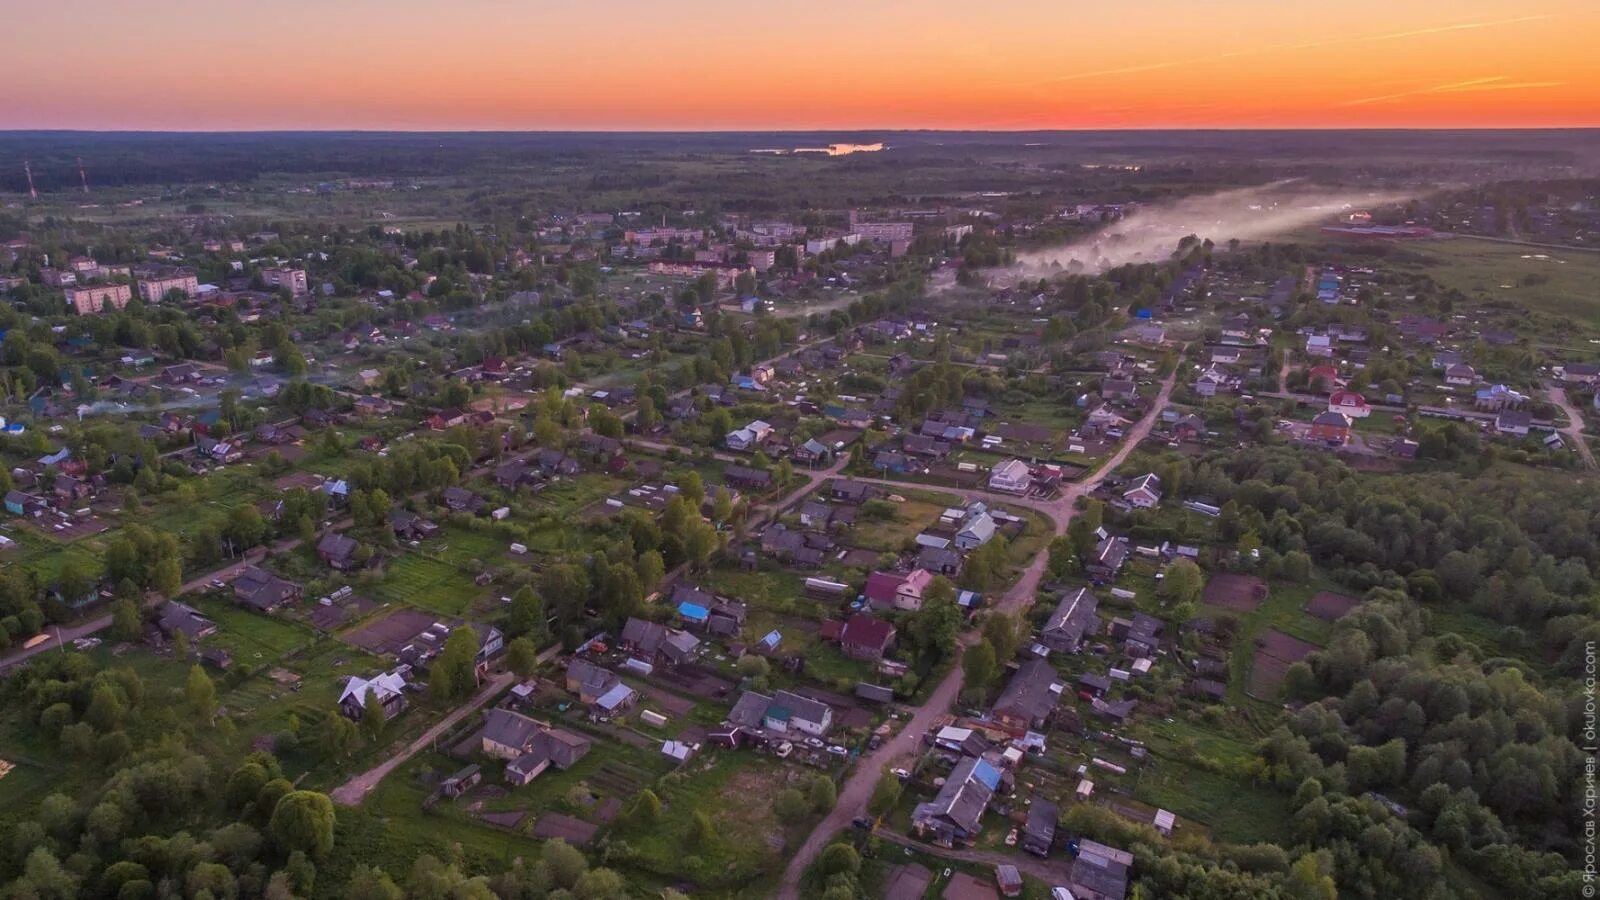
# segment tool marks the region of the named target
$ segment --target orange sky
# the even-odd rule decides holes
[[[1600,0],[1334,0],[1176,2],[1172,0],[816,0],[795,4],[692,0],[591,0],[580,4],[533,0],[286,0],[247,4],[231,0],[59,0],[9,9],[0,36],[0,128],[167,129],[735,129],[1600,126]]]

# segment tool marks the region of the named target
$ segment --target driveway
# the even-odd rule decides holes
[[[474,713],[491,698],[508,687],[515,678],[512,672],[504,672],[496,675],[472,698],[396,753],[372,769],[356,775],[330,793],[332,801],[345,806],[358,806],[373,788],[396,768],[418,753],[432,745],[438,738],[468,715]]]
[[[1588,469],[1593,470],[1597,468],[1596,461],[1583,433],[1584,421],[1580,412],[1570,401],[1563,387],[1551,386],[1547,390],[1549,399],[1562,410],[1568,420],[1568,426],[1559,430],[1566,442],[1574,446]]]

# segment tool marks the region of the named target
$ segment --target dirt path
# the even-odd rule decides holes
[[[455,710],[416,739],[372,769],[356,775],[330,793],[330,797],[337,803],[346,806],[358,806],[370,791],[396,768],[429,746],[440,736],[468,715],[475,712],[492,697],[509,686],[515,677],[513,673],[504,672],[495,676],[465,704]]]
[[[1571,404],[1564,388],[1557,386],[1551,386],[1547,388],[1549,400],[1559,407],[1567,417],[1569,423],[1566,428],[1559,429],[1565,440],[1574,446],[1588,469],[1593,470],[1597,468],[1596,461],[1583,433],[1584,421],[1578,408]]]
[[[799,900],[799,882],[805,870],[827,844],[855,818],[862,815],[883,769],[916,752],[922,735],[948,710],[964,685],[960,653],[979,639],[977,631],[963,633],[954,665],[924,703],[914,709],[911,719],[894,738],[859,761],[840,790],[837,805],[813,830],[788,861],[777,897],[781,900]],[[1122,463],[1149,434],[1169,400],[1175,381],[1175,375],[1166,378],[1148,413],[1128,431],[1120,448],[1084,479],[1066,488],[1060,498],[1037,506],[1054,520],[1056,535],[1064,534],[1079,498],[1088,494]],[[1034,601],[1037,588],[1048,565],[1048,544],[1031,560],[1013,587],[1003,595],[994,608],[1007,613],[1024,613]],[[1020,855],[994,859],[1025,868]],[[1056,880],[1060,873],[1039,876]]]

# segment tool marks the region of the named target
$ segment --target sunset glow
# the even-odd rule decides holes
[[[984,4],[946,0],[820,0],[799,6],[707,0],[670,4],[624,0],[582,4],[473,0],[450,3],[291,0],[265,5],[228,2],[67,0],[10,8],[0,42],[0,78],[8,87],[0,128],[161,129],[725,129],[1600,126],[1600,5],[1588,0],[1291,3],[1263,2],[1182,3],[1157,0],[1093,4],[1069,0],[1001,0]]]

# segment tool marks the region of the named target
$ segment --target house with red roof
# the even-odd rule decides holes
[[[1352,419],[1365,418],[1370,414],[1371,410],[1365,398],[1358,392],[1346,390],[1339,390],[1330,395],[1328,403],[1328,411],[1339,412]]]
[[[1310,439],[1327,443],[1336,446],[1342,446],[1348,441],[1351,429],[1351,420],[1345,413],[1335,410],[1329,410],[1317,416],[1312,422],[1309,434]]]
[[[925,590],[934,578],[927,570],[918,568],[906,573],[876,571],[869,575],[863,592],[869,604],[878,609],[918,610],[921,606]]]
[[[894,642],[896,631],[893,625],[887,621],[864,613],[856,613],[845,622],[839,636],[840,649],[846,655],[856,659],[881,660]]]
[[[1339,387],[1338,370],[1332,365],[1321,365],[1311,368],[1308,372],[1308,384],[1311,390],[1331,392]]]

